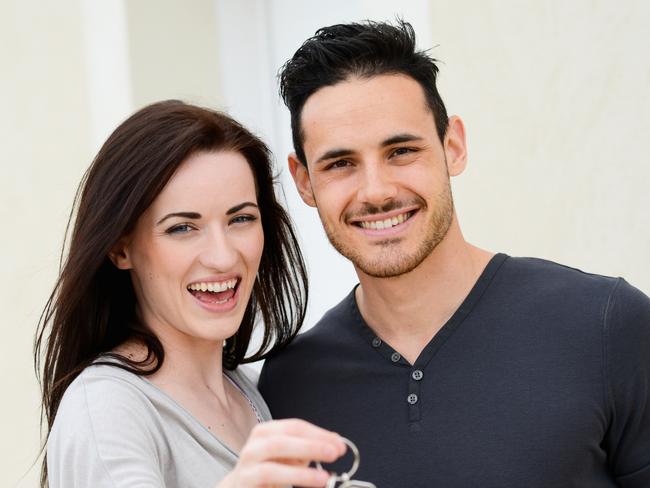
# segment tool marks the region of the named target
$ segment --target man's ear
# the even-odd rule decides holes
[[[130,252],[130,242],[131,240],[129,236],[124,236],[116,243],[108,254],[109,258],[118,269],[127,270],[132,268],[132,262]]]
[[[447,162],[447,168],[450,176],[456,176],[462,173],[466,167],[467,159],[467,148],[465,138],[465,129],[462,120],[457,116],[451,116],[449,120],[447,131],[445,135],[444,144],[443,144]]]
[[[303,201],[308,205],[312,207],[316,207],[316,204],[307,167],[299,160],[295,153],[291,153],[288,157],[288,163],[289,169],[297,189]]]

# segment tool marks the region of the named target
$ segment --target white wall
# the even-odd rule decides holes
[[[43,0],[4,0],[0,5],[0,142],[3,177],[0,181],[0,213],[4,227],[1,294],[3,339],[0,343],[0,386],[3,400],[0,421],[0,486],[36,487],[36,470],[28,471],[38,452],[38,393],[31,362],[32,339],[38,316],[55,279],[62,236],[75,187],[101,140],[133,109],[159,98],[178,97],[226,108],[268,140],[282,169],[291,146],[287,113],[277,97],[276,70],[319,25],[365,18],[393,18],[395,1],[197,0],[182,3],[171,0],[78,0],[66,3]],[[650,43],[650,3],[630,0],[625,2],[481,0],[445,1],[400,1],[401,13],[416,26],[422,48],[438,45],[431,53],[442,60],[440,87],[450,112],[464,116],[468,131],[470,161],[467,171],[453,182],[461,224],[468,239],[480,245],[518,255],[538,255],[605,274],[620,275],[650,293],[650,228],[647,212],[650,207],[649,129]],[[351,268],[326,242],[315,212],[301,204],[285,170],[282,175],[287,201],[304,242],[312,278],[309,324],[346,293],[356,280]]]
[[[646,54],[650,43],[650,3],[641,1],[612,2],[594,1],[460,1],[451,8],[444,2],[434,2],[431,14],[433,35],[440,46],[433,52],[446,63],[442,65],[441,90],[451,112],[462,115],[467,125],[470,154],[468,171],[454,182],[455,196],[466,237],[482,246],[519,255],[536,255],[606,275],[622,275],[649,294],[650,290],[650,193],[649,134],[650,128],[650,57]]]

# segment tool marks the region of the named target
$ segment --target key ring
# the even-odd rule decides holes
[[[354,458],[352,466],[349,471],[339,474],[333,473],[332,476],[334,481],[339,482],[345,482],[350,481],[352,476],[355,474],[358,469],[360,462],[360,456],[359,451],[356,445],[350,440],[344,437],[342,437],[343,442],[348,446],[352,453]],[[317,468],[323,470],[321,463],[317,461],[316,464]]]

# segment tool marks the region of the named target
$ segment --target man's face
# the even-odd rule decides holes
[[[332,86],[322,88],[309,97],[303,109],[301,118],[307,167],[302,166],[294,157],[290,157],[290,168],[302,197],[307,204],[316,206],[329,240],[340,253],[352,261],[356,268],[369,276],[390,277],[407,273],[419,265],[445,237],[453,218],[453,206],[449,181],[449,174],[458,174],[464,168],[465,150],[463,127],[459,119],[452,120],[444,146],[438,138],[433,115],[427,106],[422,88],[414,79],[401,75],[381,75],[368,78],[352,78]]]

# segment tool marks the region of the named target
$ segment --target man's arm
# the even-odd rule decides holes
[[[606,383],[605,395],[609,405],[610,423],[605,441],[610,467],[619,486],[623,488],[650,488],[650,298],[621,279],[613,291],[604,313],[604,371]]]

